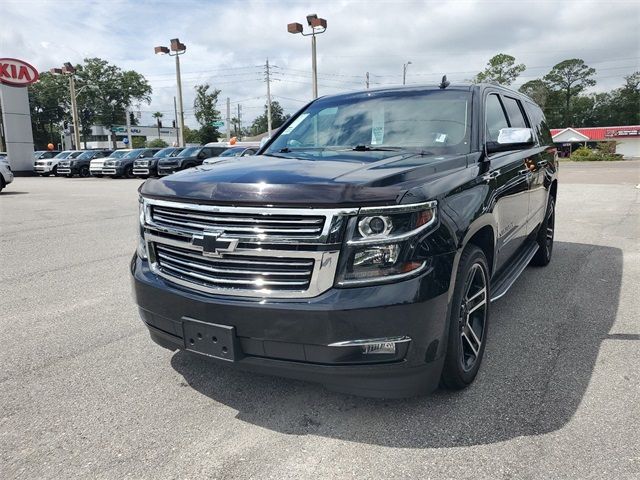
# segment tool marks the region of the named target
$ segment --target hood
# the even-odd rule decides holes
[[[406,153],[389,156],[389,152],[364,152],[360,153],[324,152],[321,157],[283,157],[265,156],[227,157],[215,163],[192,168],[160,179],[152,179],[145,182],[141,189],[142,194],[150,197],[187,200],[223,204],[262,205],[266,204],[316,206],[387,204],[397,203],[410,188],[447,175],[467,166],[467,156],[434,156]]]

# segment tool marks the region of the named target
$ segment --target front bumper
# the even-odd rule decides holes
[[[55,165],[34,165],[34,172],[38,173],[39,174],[48,173],[52,172]]]
[[[407,397],[432,391],[438,384],[444,358],[448,315],[449,281],[454,253],[435,257],[432,267],[421,276],[393,284],[341,289],[334,288],[312,299],[283,300],[206,295],[182,288],[155,275],[149,268],[148,262],[134,256],[131,266],[134,292],[140,315],[155,342],[171,350],[187,348],[183,332],[183,321],[190,320],[234,327],[240,355],[233,361],[212,359],[237,368],[321,383],[331,389],[366,396],[389,397]],[[371,360],[358,353],[355,357],[342,347],[329,345],[341,342],[363,339],[398,338],[409,337],[412,341],[397,345],[395,356],[376,355]]]
[[[93,175],[102,175],[103,173],[103,166],[90,166],[90,174]]]
[[[152,167],[148,167],[134,166],[133,170],[133,174],[136,176],[141,177],[145,177],[154,176],[156,173],[156,169]]]
[[[79,168],[74,166],[69,166],[61,167],[63,166],[58,166],[57,173],[60,175],[72,175],[79,174]]]
[[[2,168],[0,171],[0,175],[3,177],[5,185],[7,185],[13,182],[14,178],[14,174],[13,173],[10,169],[6,168]]]
[[[124,166],[103,166],[101,172],[103,175],[116,176],[121,176],[123,175],[125,170]]]

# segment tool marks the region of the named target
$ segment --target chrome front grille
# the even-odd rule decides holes
[[[242,255],[227,255],[223,258],[209,258],[189,250],[164,245],[156,243],[155,248],[156,261],[159,267],[171,274],[190,282],[196,283],[209,288],[224,288],[237,287],[253,289],[267,288],[281,290],[306,290],[310,284],[314,263],[314,259],[278,258],[251,257]]]
[[[319,237],[322,233],[325,221],[325,216],[287,215],[270,213],[268,208],[263,209],[263,213],[242,213],[238,211],[225,212],[217,211],[196,210],[187,208],[174,208],[156,205],[151,207],[151,219],[154,224],[167,228],[174,228],[186,231],[199,233],[209,230],[220,230],[230,235],[258,238],[262,240],[273,238],[300,238]]]
[[[144,211],[144,236],[152,271],[166,280],[186,288],[212,294],[237,296],[288,298],[305,298],[317,296],[333,286],[338,261],[345,216],[355,214],[355,209],[319,209],[232,207],[172,202],[145,198]],[[234,247],[220,250],[206,250],[202,242],[203,236],[213,236],[222,243]]]

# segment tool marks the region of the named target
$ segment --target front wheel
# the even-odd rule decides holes
[[[85,178],[90,176],[90,171],[88,166],[82,166],[79,173],[80,177],[81,177]]]
[[[481,249],[474,245],[469,245],[464,249],[459,262],[450,312],[447,351],[441,379],[441,383],[447,388],[455,390],[463,389],[472,383],[476,376],[482,360],[486,342],[489,313],[489,300],[490,296],[489,273],[488,264],[485,255]]]
[[[549,264],[551,259],[553,248],[555,228],[555,202],[553,197],[550,197],[544,219],[539,229],[537,236],[537,241],[539,248],[530,263],[535,266],[545,266]]]
[[[132,166],[128,166],[127,168],[126,166],[124,173],[124,177],[129,179],[134,178],[133,169],[133,167]]]

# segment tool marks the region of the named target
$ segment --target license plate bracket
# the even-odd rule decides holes
[[[231,362],[236,361],[239,353],[238,340],[235,333],[235,327],[231,326],[214,324],[188,318],[184,318],[182,323],[183,331],[183,337],[186,350],[207,356]]]

